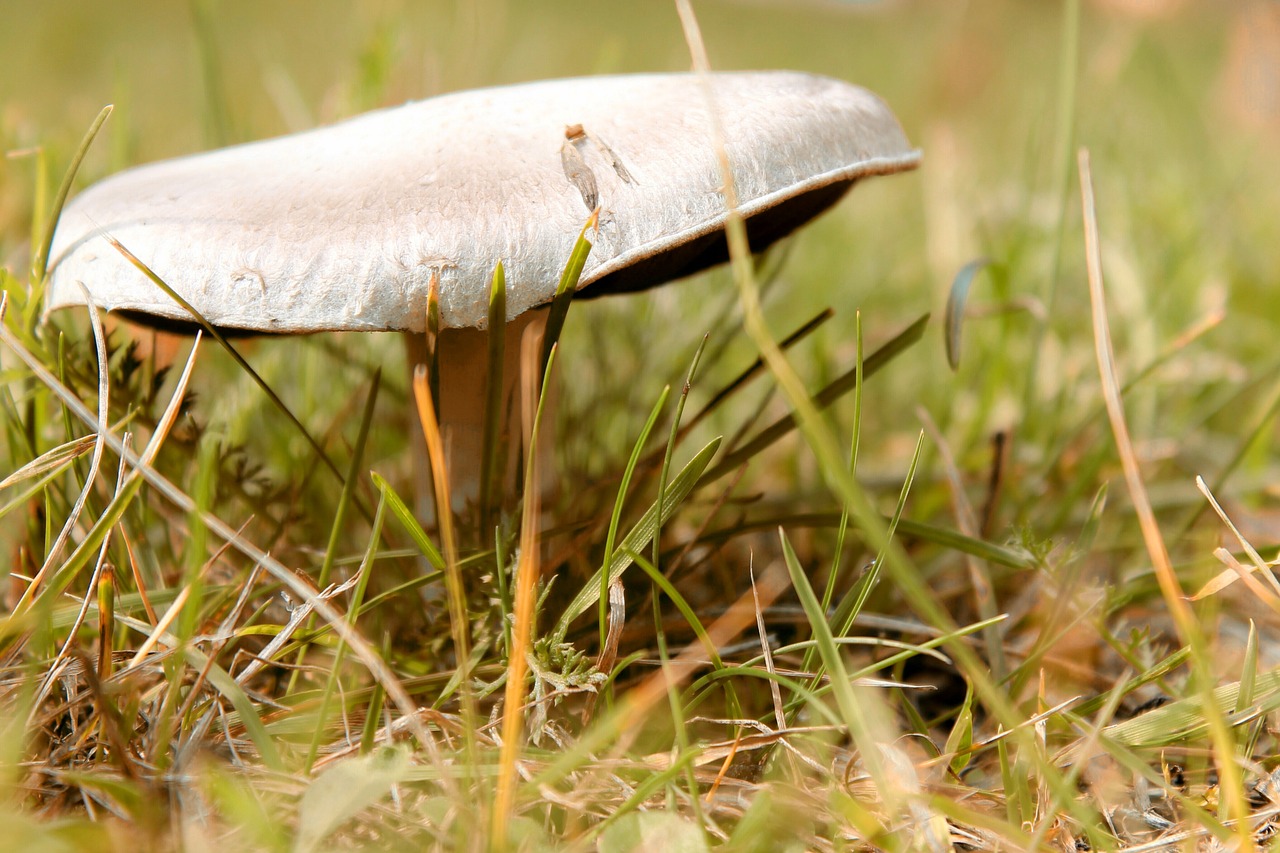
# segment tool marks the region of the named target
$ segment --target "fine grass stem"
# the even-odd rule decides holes
[[[1248,812],[1242,777],[1234,759],[1237,747],[1223,714],[1211,698],[1214,680],[1208,643],[1174,573],[1167,549],[1148,496],[1127,426],[1110,334],[1106,306],[1099,234],[1088,149],[1081,149],[1078,156],[1089,288],[1096,356],[1109,418],[1135,513],[1164,599],[1182,640],[1191,650],[1191,662],[1196,675],[1196,686],[1202,698],[1207,725],[1217,759],[1227,819],[1234,820],[1242,850],[1253,845],[1246,818]]]

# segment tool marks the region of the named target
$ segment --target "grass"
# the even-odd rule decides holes
[[[709,3],[696,7],[712,66],[795,66],[858,80],[885,95],[927,157],[920,174],[872,181],[779,252],[636,298],[560,302],[546,345],[529,351],[561,393],[553,455],[526,461],[525,483],[548,467],[560,485],[541,501],[484,494],[485,527],[421,528],[407,450],[415,405],[433,439],[431,377],[407,378],[398,340],[372,336],[192,343],[80,316],[39,317],[43,250],[67,174],[76,188],[136,160],[262,135],[447,88],[558,74],[689,66],[690,49],[674,7],[587,17],[568,5],[487,4],[358,12],[316,3],[312,45],[261,41],[287,27],[275,11],[201,2],[188,9],[25,7],[0,34],[0,149],[0,263],[6,302],[0,346],[0,528],[9,580],[0,623],[0,806],[14,848],[443,849],[1244,849],[1269,846],[1275,828],[1280,584],[1274,576],[1277,249],[1276,116],[1239,100],[1243,10],[1189,2],[1165,19],[1129,18],[1107,2],[895,4],[866,8]],[[107,99],[118,104],[91,146],[79,142]],[[521,377],[532,430],[540,377]],[[179,44],[171,75],[143,69]],[[169,36],[137,42],[142,14]]]

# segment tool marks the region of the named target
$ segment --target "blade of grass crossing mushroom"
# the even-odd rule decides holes
[[[418,708],[383,658],[357,633],[352,632],[331,606],[320,598],[312,588],[276,559],[249,541],[211,512],[202,518],[210,530],[250,560],[260,564],[280,584],[309,605],[345,639],[373,676],[382,685],[406,721],[406,726],[424,747],[430,760],[438,766],[441,758],[435,739],[423,725],[418,715]],[[0,341],[10,348],[35,376],[83,423],[96,427],[96,418],[84,404],[62,383],[43,364],[4,323],[0,321]],[[124,457],[137,473],[175,506],[189,512],[196,505],[192,499],[115,436],[107,434],[107,445]],[[189,374],[202,337],[198,332],[193,343],[184,376]],[[453,777],[446,775],[442,777],[445,787],[454,788]],[[185,388],[186,378],[180,380],[180,387]],[[173,403],[175,411],[181,394]],[[3,302],[0,296],[0,315],[3,309]]]
[[[502,448],[498,439],[506,407],[503,397],[503,367],[505,351],[506,301],[506,288],[503,264],[498,261],[492,276],[488,305],[486,391],[484,416],[480,484],[479,488],[480,516],[479,531],[490,530],[494,507],[494,472],[503,468],[504,462],[498,458]],[[447,505],[437,505],[440,515],[447,514]]]
[[[275,407],[281,412],[309,443],[318,458],[333,474],[339,481],[343,481],[342,473],[311,433],[263,378],[252,367],[218,329],[206,319],[184,298],[172,288],[144,262],[111,235],[104,235],[105,239],[137,269],[191,315],[192,319],[222,347],[264,393]],[[362,506],[362,511],[368,517],[368,512]]]
[[[521,341],[522,350],[520,362],[525,375],[521,377],[522,424],[527,424],[525,482],[513,604],[513,622],[509,636],[507,671],[504,695],[498,780],[493,803],[490,850],[506,851],[509,822],[515,811],[517,767],[524,727],[525,682],[528,671],[528,657],[532,648],[537,608],[537,587],[540,570],[539,560],[538,523],[540,508],[537,443],[557,348],[554,344],[548,352],[545,364],[535,360],[534,355],[539,343],[537,335],[527,331]],[[541,365],[541,381],[532,375],[534,363]],[[537,407],[531,404],[536,391]]]
[[[578,236],[562,275],[550,306],[544,335],[540,362],[542,375],[545,376],[552,349],[558,341],[586,261],[593,245],[587,236],[588,232],[598,229],[599,208],[591,215]]]
[[[729,214],[725,222],[732,274],[737,283],[744,316],[744,325],[797,415],[796,419],[832,489],[851,505],[853,517],[870,547],[887,549],[884,565],[910,605],[921,616],[944,632],[955,631],[955,623],[932,595],[919,570],[901,548],[889,539],[884,523],[865,491],[847,474],[839,447],[819,415],[816,400],[810,398],[798,376],[779,350],[768,329],[755,285],[745,226],[737,210],[733,179],[716,110],[711,106],[713,139],[719,156],[723,191]],[[963,643],[952,643],[947,648],[968,678],[974,682],[977,693],[998,721],[1014,732],[1049,785],[1061,787],[1061,774],[1046,761],[1032,734],[1019,728],[1023,716],[991,677],[983,661]],[[677,0],[677,7],[697,71],[706,79],[709,65],[689,0]],[[1066,807],[1082,819],[1093,819],[1086,806],[1065,798]],[[924,318],[914,326],[917,338]],[[863,368],[870,376],[871,358]]]
[[[573,620],[585,613],[597,600],[601,590],[622,574],[631,562],[628,552],[641,551],[646,547],[657,529],[657,503],[654,502],[619,545],[608,567],[608,581],[603,583],[600,570],[587,581],[562,614],[552,635],[555,642],[563,641]],[[679,506],[692,491],[720,445],[721,440],[718,436],[702,448],[672,480],[662,497],[662,523],[669,521]]]
[[[670,390],[670,385],[664,387],[634,445],[616,495],[606,539],[602,568],[598,573],[599,583],[598,610],[600,647],[604,649],[608,628],[608,588],[614,579],[602,569],[612,563],[622,511],[634,472],[647,441],[667,401]],[[657,498],[659,508],[654,517],[660,517],[661,493]],[[655,537],[658,528],[655,523]]]
[[[448,511],[440,513],[439,524],[444,561],[444,573],[456,663],[459,671],[464,719],[464,746],[468,767],[474,767],[476,707],[474,693],[468,671],[471,663],[469,624],[463,580],[458,567],[458,556],[452,514]],[[424,366],[420,365],[414,369],[412,389],[431,462],[431,474],[438,507],[450,507],[448,474],[443,446],[435,411],[432,405],[428,380]]]

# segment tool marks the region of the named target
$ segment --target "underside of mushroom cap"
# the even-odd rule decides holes
[[[100,307],[175,326],[190,322],[190,316],[109,244],[104,235],[117,239],[216,326],[259,333],[423,329],[430,278],[438,274],[443,327],[481,327],[486,323],[489,279],[497,261],[506,268],[508,318],[548,302],[593,202],[601,207],[600,228],[579,284],[587,293],[648,288],[724,260],[725,206],[705,87],[692,73],[568,79],[457,93],[363,115],[326,128],[134,168],[96,184],[67,205],[54,238],[47,311],[83,303],[82,282]],[[788,71],[712,74],[712,102],[719,114],[742,214],[758,250],[830,206],[859,178],[913,168],[919,161],[889,109],[870,92],[840,81]]]

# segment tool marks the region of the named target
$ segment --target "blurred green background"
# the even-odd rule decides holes
[[[798,238],[766,305],[777,336],[830,304],[838,317],[794,355],[814,385],[851,363],[854,308],[861,308],[872,345],[924,311],[936,312],[927,340],[869,391],[868,417],[875,448],[864,471],[898,474],[919,425],[914,408],[925,405],[964,454],[982,454],[991,431],[1017,427],[1041,438],[1018,445],[1025,463],[1045,474],[1059,424],[1096,393],[1083,267],[1074,147],[1092,149],[1121,371],[1134,373],[1187,326],[1221,306],[1229,312],[1218,330],[1131,398],[1138,434],[1176,439],[1200,431],[1180,452],[1220,461],[1252,396],[1232,408],[1233,395],[1275,373],[1278,306],[1273,283],[1280,260],[1280,3],[1161,0],[858,2],[706,0],[695,5],[715,68],[796,68],[846,78],[882,94],[926,156],[920,172],[869,182]],[[249,2],[101,2],[0,0],[0,149],[46,148],[55,177],[104,102],[118,107],[79,175],[80,186],[130,164],[309,127],[372,108],[462,88],[557,76],[689,68],[689,55],[673,4],[666,2]],[[657,293],[582,303],[571,317],[566,357],[568,412],[610,411],[588,447],[562,449],[589,471],[600,448],[625,448],[664,382],[678,383],[701,333],[722,328],[738,309],[726,274],[713,273]],[[12,156],[0,164],[0,263],[24,270],[35,171],[30,157]],[[946,370],[938,316],[956,270],[981,255],[997,264],[976,283],[960,372]],[[303,360],[265,343],[255,356],[264,369],[300,373],[291,401],[309,415],[333,384],[333,359]],[[218,391],[229,437],[241,441],[271,416],[242,378]],[[348,367],[355,382],[368,364],[397,360],[399,342],[383,339]],[[720,375],[726,379],[754,354],[739,334]],[[1071,61],[1070,16],[1080,14],[1078,64]],[[1033,513],[1033,483],[1015,514]]]

